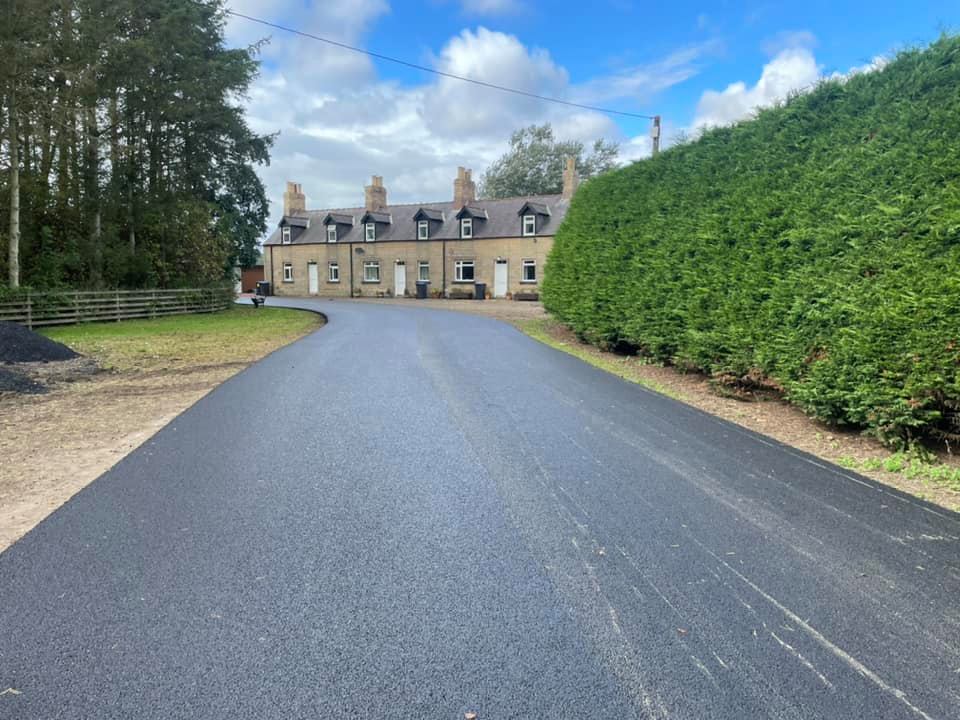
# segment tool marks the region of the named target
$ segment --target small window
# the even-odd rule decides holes
[[[418,265],[418,281],[429,281],[430,278],[429,263],[428,261],[420,261]]]
[[[291,244],[291,231],[289,226],[284,226],[282,229],[282,244]]]
[[[522,232],[523,236],[532,236],[536,234],[536,215],[524,215],[523,218]]]
[[[328,282],[332,283],[336,283],[340,282],[339,267],[338,262],[331,262],[328,266]]]
[[[283,281],[288,283],[293,282],[293,267],[292,263],[284,263],[283,268]]]
[[[419,220],[417,227],[417,234],[418,240],[425,240],[429,239],[429,221],[425,220]]]
[[[472,282],[475,278],[475,271],[474,261],[470,260],[470,261],[463,260],[455,262],[455,282]]]
[[[370,283],[380,283],[380,265],[379,261],[366,261],[364,264],[364,269],[363,282]]]
[[[369,242],[376,240],[376,227],[375,223],[366,223],[365,228],[365,240]]]
[[[536,272],[536,260],[522,260],[522,271],[521,282],[528,283],[533,283],[537,281]]]
[[[472,218],[466,217],[461,219],[461,238],[472,238],[473,235],[472,230]]]
[[[336,243],[338,238],[337,237],[337,228],[335,224],[331,224],[327,226],[326,235],[327,233],[327,243]]]

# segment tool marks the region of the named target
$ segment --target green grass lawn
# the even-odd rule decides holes
[[[49,328],[40,331],[47,337],[67,345],[81,354],[95,358],[102,366],[121,371],[144,370],[223,364],[229,362],[250,362],[322,325],[324,319],[315,313],[289,309],[236,306],[219,313],[171,316],[152,319],[84,324]]]

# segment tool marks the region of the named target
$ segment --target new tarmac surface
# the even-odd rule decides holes
[[[435,310],[344,301],[270,301],[324,311],[328,325],[231,378],[0,555],[0,718],[285,718],[449,718],[592,718],[960,719],[960,517],[601,372],[491,319]]]

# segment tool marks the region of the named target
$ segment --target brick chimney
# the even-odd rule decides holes
[[[387,207],[387,191],[383,184],[383,180],[382,176],[372,176],[371,184],[365,187],[365,209],[368,211],[378,211]]]
[[[302,191],[301,184],[287,181],[286,186],[286,190],[283,196],[284,211],[283,215],[287,216],[305,212],[305,196]]]
[[[454,182],[454,207],[461,208],[476,201],[476,187],[474,182],[471,177],[472,170],[462,167],[458,167],[458,175]]]
[[[576,160],[573,156],[566,157],[566,164],[563,173],[563,180],[562,199],[571,200],[575,193],[579,183],[576,167]]]

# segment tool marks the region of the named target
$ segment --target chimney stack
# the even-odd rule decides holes
[[[454,203],[455,207],[460,208],[475,202],[476,198],[476,187],[474,182],[471,177],[472,170],[462,167],[458,167],[458,175],[454,182]]]
[[[306,211],[305,198],[300,183],[286,182],[286,190],[283,196],[284,216],[289,216]]]
[[[576,167],[576,160],[573,156],[566,157],[566,163],[563,175],[563,181],[562,198],[566,200],[571,200],[577,189],[579,182]]]
[[[387,208],[387,191],[383,184],[383,180],[382,176],[372,176],[371,183],[369,186],[365,186],[365,209],[368,211],[378,211]]]

